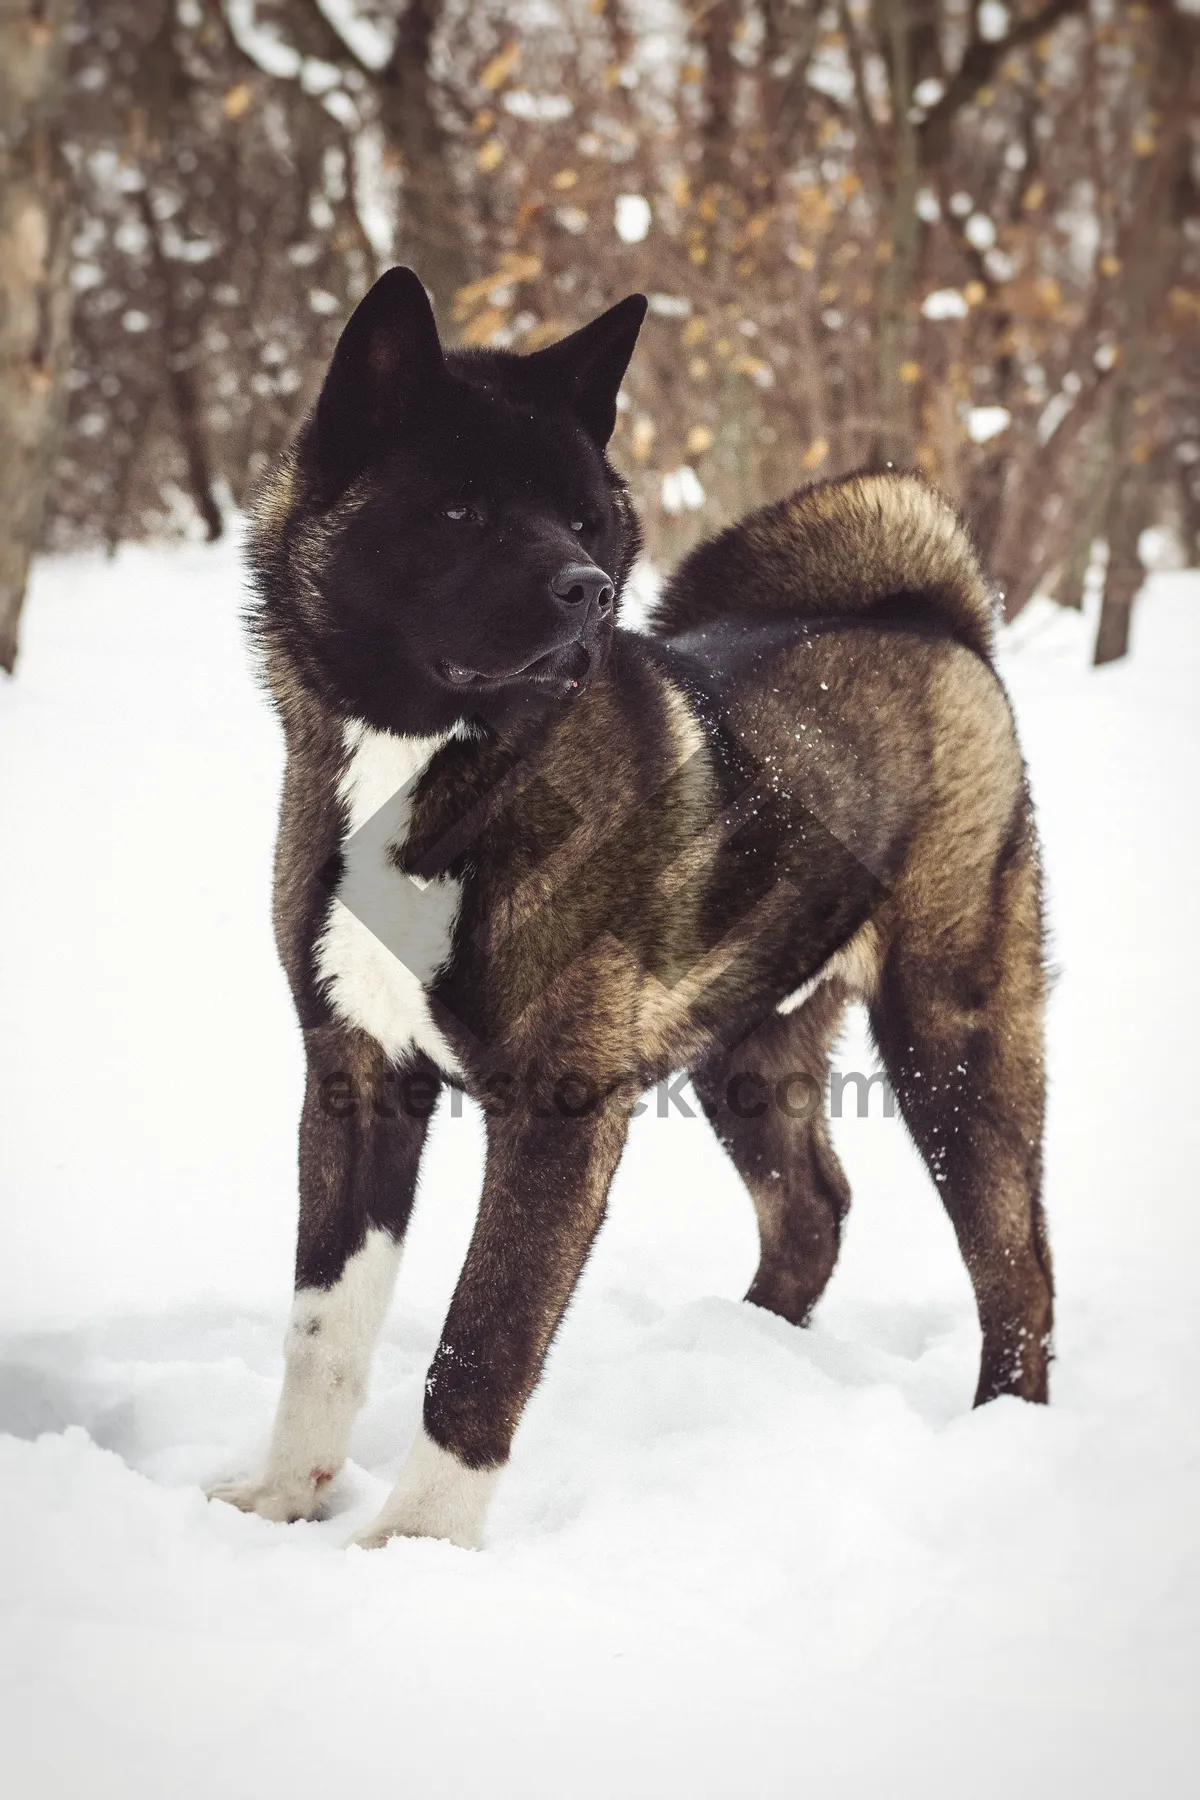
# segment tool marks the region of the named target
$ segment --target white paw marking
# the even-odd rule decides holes
[[[400,1250],[387,1232],[373,1228],[360,1249],[347,1261],[340,1280],[329,1289],[307,1288],[296,1292],[285,1344],[285,1377],[263,1476],[259,1481],[221,1483],[209,1490],[210,1496],[273,1521],[311,1519],[319,1513],[324,1492],[344,1463],[351,1427],[365,1396],[371,1357],[393,1290]]]
[[[376,1549],[395,1536],[441,1538],[464,1548],[477,1548],[481,1542],[487,1510],[499,1470],[473,1470],[431,1439],[422,1426],[394,1489],[376,1519],[349,1540],[350,1545]]]
[[[273,1522],[291,1523],[316,1517],[320,1507],[320,1495],[325,1483],[306,1482],[290,1491],[272,1486],[266,1482],[247,1481],[220,1482],[205,1490],[207,1498],[224,1502],[246,1513],[251,1513]]]

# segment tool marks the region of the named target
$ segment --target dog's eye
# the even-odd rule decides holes
[[[452,506],[441,509],[444,517],[455,522],[461,522],[471,518],[471,509],[465,506]]]
[[[580,533],[584,531],[586,527],[586,522],[582,519],[574,519],[570,521],[570,529],[575,533]]]

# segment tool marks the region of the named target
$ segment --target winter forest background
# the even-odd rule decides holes
[[[806,479],[888,461],[920,465],[967,514],[1012,618],[1036,590],[1079,608],[1088,571],[1105,582],[1095,659],[1122,655],[1149,525],[1177,559],[1195,562],[1200,541],[1200,10],[1192,0],[839,0],[85,0],[15,0],[0,12],[0,481],[10,522],[0,546],[0,660],[10,667],[32,551],[169,535],[217,535],[308,406],[345,315],[385,265],[409,262],[430,287],[447,338],[533,350],[635,288],[651,294],[651,316],[628,382],[613,454],[635,488],[653,556],[666,561],[716,525]]]
[[[427,1800],[964,1800],[1172,1800],[1194,1793],[1199,1762],[1200,1504],[1195,895],[1200,887],[1200,571],[1200,483],[1200,0],[840,0],[0,0],[0,662],[0,896],[0,1791],[27,1800],[312,1800],[397,1792]],[[259,1467],[279,1392],[294,1240],[303,1043],[271,938],[272,851],[284,746],[244,644],[240,508],[310,402],[348,309],[392,260],[420,270],[449,339],[537,348],[636,288],[652,296],[614,440],[660,570],[701,533],[802,481],[886,461],[923,466],[968,515],[1013,623],[996,637],[1040,819],[1051,964],[1046,1189],[1058,1293],[1051,1407],[1004,1399],[972,1412],[980,1340],[971,1288],[945,1209],[879,1085],[865,1017],[854,1014],[836,1056],[828,1129],[854,1194],[837,1273],[805,1331],[744,1302],[759,1248],[751,1202],[698,1107],[647,1097],[587,1268],[522,1424],[480,1555],[430,1540],[343,1552],[390,1492],[420,1417],[427,1372],[473,1227],[486,1143],[478,1107],[440,1107],[370,1392],[324,1519],[283,1527],[204,1499],[208,1485]]]

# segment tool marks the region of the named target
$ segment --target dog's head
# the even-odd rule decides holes
[[[604,453],[615,423],[617,395],[647,306],[643,296],[631,296],[571,336],[530,356],[487,350],[443,352],[427,296],[413,272],[396,267],[383,275],[352,315],[337,347],[316,407],[258,504],[250,542],[267,636],[283,642],[302,674],[341,710],[392,731],[426,734],[477,716],[498,723],[531,706],[564,703],[594,677],[607,657],[619,595],[640,544],[632,505]]]

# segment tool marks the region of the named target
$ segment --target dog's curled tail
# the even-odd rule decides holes
[[[923,622],[940,626],[988,661],[992,655],[993,607],[990,590],[965,527],[949,504],[918,475],[866,472],[806,487],[751,514],[690,552],[668,583],[655,611],[654,630],[661,635],[678,635],[729,614],[792,615],[799,619],[839,617]]]

